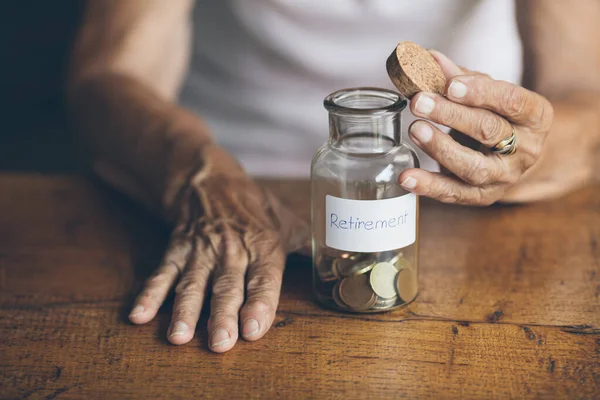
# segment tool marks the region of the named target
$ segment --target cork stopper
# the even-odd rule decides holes
[[[443,94],[446,84],[446,80],[441,68],[430,53],[419,45],[409,41],[399,43],[388,59],[386,64],[388,75],[396,87],[405,97],[410,98],[419,92],[423,91]]]

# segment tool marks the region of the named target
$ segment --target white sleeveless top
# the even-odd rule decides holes
[[[251,175],[258,176],[281,177],[309,177],[311,159],[316,151],[328,138],[328,118],[322,103],[325,96],[338,89],[360,86],[393,87],[386,73],[385,62],[399,41],[411,40],[425,47],[439,50],[458,63],[474,70],[485,72],[498,79],[519,83],[522,70],[522,51],[517,29],[513,0],[199,0],[194,11],[194,41],[190,70],[181,95],[181,103],[203,117],[211,128],[218,143],[236,157]],[[423,167],[435,170],[436,164],[421,153]],[[414,118],[407,109],[403,114],[403,131]]]

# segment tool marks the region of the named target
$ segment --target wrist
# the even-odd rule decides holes
[[[523,176],[518,183],[508,189],[501,201],[510,203],[539,201],[558,197],[578,189],[594,181],[600,170],[600,97],[593,93],[574,92],[555,97],[551,100],[555,112],[553,125],[546,139],[540,158]]]
[[[201,141],[193,131],[176,137],[173,145],[167,155],[166,173],[164,179],[162,201],[163,214],[166,219],[172,222],[177,218],[180,206],[187,190],[193,190],[193,188],[200,188],[208,182],[217,179],[224,182],[231,180],[245,180],[250,179],[239,163],[223,149],[211,141]]]

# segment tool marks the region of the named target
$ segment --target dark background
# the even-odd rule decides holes
[[[79,169],[75,163],[74,149],[67,123],[64,102],[64,90],[69,52],[78,28],[85,2],[81,0],[14,0],[1,2],[0,7],[0,108],[0,170],[35,170],[43,172],[69,172]]]

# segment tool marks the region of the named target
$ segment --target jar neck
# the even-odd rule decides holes
[[[367,144],[370,142],[374,150],[380,147],[382,141],[388,142],[392,141],[395,146],[399,146],[401,142],[401,119],[399,112],[381,115],[365,115],[341,114],[329,113],[329,124],[330,130],[329,143],[335,146],[348,137],[364,137],[363,143]]]
[[[329,111],[330,133],[329,144],[336,147],[341,147],[350,152],[380,153],[389,151],[393,147],[401,145],[401,111],[407,106],[407,100],[397,93],[389,90],[376,88],[354,88],[337,91],[331,94],[324,101],[325,108]]]

